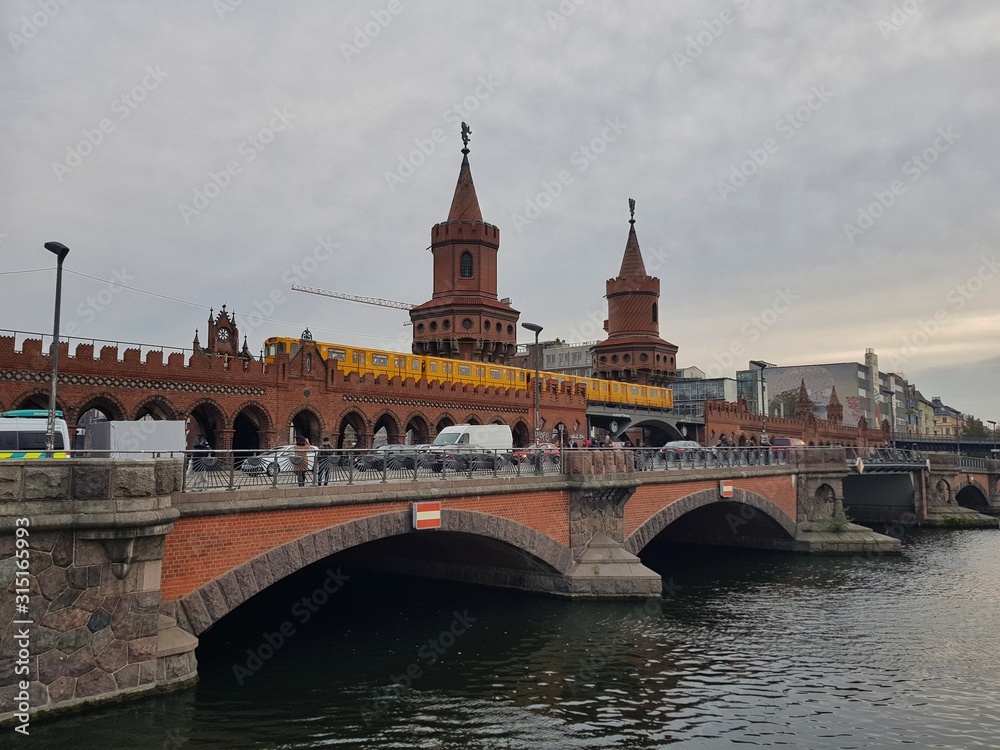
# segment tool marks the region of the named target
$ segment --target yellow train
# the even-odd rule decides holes
[[[317,341],[316,345],[324,358],[337,360],[339,369],[345,373],[356,372],[360,375],[370,374],[454,382],[519,389],[528,389],[534,370],[507,366],[393,352]],[[581,384],[585,387],[588,401],[646,407],[667,410],[673,409],[672,389],[541,371],[539,375],[543,389],[550,382]],[[264,361],[270,363],[278,353],[285,353],[293,357],[300,347],[300,339],[281,337],[272,337],[265,340]]]

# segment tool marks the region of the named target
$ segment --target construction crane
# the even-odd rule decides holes
[[[408,303],[378,298],[341,293],[323,289],[308,287],[300,285],[291,285],[293,291],[308,293],[328,297],[377,306],[403,310],[409,310],[415,307],[415,305]]]

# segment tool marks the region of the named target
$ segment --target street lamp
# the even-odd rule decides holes
[[[765,368],[769,366],[769,363],[757,360],[758,361],[750,361],[749,364],[758,367],[760,371],[761,381],[761,410],[762,418],[761,441],[761,445],[766,444],[768,439],[766,428],[766,414],[767,410],[766,391],[766,381],[764,373]]]
[[[986,420],[987,424],[991,425],[991,430],[993,441],[993,447],[991,453],[996,455],[997,451],[996,442],[997,442],[996,427],[997,422],[994,420]]]
[[[59,352],[59,330],[61,299],[61,286],[63,262],[70,249],[60,242],[47,242],[43,246],[57,256],[57,269],[54,314],[53,337],[50,353],[52,362],[51,367],[51,380],[49,404],[46,433],[46,451],[49,458],[53,457],[56,411],[56,406]]]
[[[535,417],[534,442],[537,446],[539,442],[540,420],[540,394],[539,371],[539,335],[543,327],[534,323],[521,322],[522,327],[535,333],[535,346],[534,355],[535,365],[534,388],[534,405]]]

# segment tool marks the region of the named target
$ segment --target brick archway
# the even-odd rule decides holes
[[[366,543],[411,533],[411,511],[405,510],[370,516],[329,527],[278,546],[234,568],[179,599],[178,603],[186,618],[179,618],[179,624],[198,636],[240,605],[265,589],[307,566],[332,555]],[[554,575],[565,575],[572,566],[572,556],[569,550],[548,536],[532,528],[504,518],[468,510],[445,509],[442,513],[442,530],[464,533],[498,541],[511,546],[540,563]]]
[[[961,507],[979,511],[988,510],[991,508],[989,496],[984,488],[976,481],[966,481],[956,485],[956,489],[954,497],[957,504]]]
[[[133,411],[133,420],[140,420],[147,416],[151,416],[154,420],[173,420],[177,419],[177,409],[165,398],[159,395],[155,395],[147,398],[140,402]]]
[[[682,497],[664,508],[650,518],[632,533],[625,541],[624,547],[630,552],[636,555],[665,528],[685,514],[705,506],[718,505],[722,502],[717,489],[707,489]],[[777,506],[762,496],[737,487],[732,498],[727,498],[725,502],[747,506],[763,514],[778,525],[791,540],[796,537],[796,523],[791,519]]]

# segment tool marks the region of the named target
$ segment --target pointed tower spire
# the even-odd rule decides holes
[[[834,424],[842,424],[843,420],[843,407],[836,392],[835,386],[833,386],[831,392],[830,398],[826,409],[827,421]]]
[[[463,157],[460,172],[449,214],[448,221],[465,221],[482,222],[483,218],[472,177],[468,156],[469,152],[468,143],[470,138],[471,130],[467,124],[462,122]]]
[[[808,390],[802,378],[796,400],[793,405],[794,415],[797,418],[806,418],[813,413],[813,403],[808,394]]]
[[[629,203],[631,217],[629,221],[630,229],[622,262],[619,273],[619,278],[626,277],[646,277],[647,275],[634,226],[635,200],[630,198]]]
[[[516,354],[518,311],[512,308],[509,298],[497,298],[497,261],[500,239],[499,228],[483,221],[468,159],[470,127],[462,122],[463,157],[458,180],[448,218],[431,229],[431,251],[433,258],[433,299],[411,309],[410,316],[413,327],[413,352],[419,354],[505,364]]]
[[[594,346],[594,376],[601,378],[654,385],[663,385],[673,379],[676,366],[677,347],[659,336],[659,305],[660,283],[658,278],[649,276],[644,265],[634,225],[635,200],[629,198],[630,228],[618,277],[606,281],[606,295],[608,307],[608,319],[604,322],[608,338]]]

